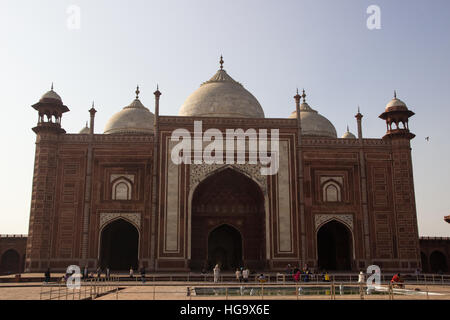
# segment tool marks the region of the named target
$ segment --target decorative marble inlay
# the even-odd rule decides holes
[[[139,230],[141,226],[141,213],[100,213],[100,229],[101,229],[107,224],[111,221],[121,217],[129,221],[135,225]]]
[[[262,190],[263,194],[266,195],[267,189],[267,176],[260,175],[261,163],[253,164],[214,164],[204,164],[190,164],[190,188],[197,184],[203,180],[218,169],[223,168],[231,168],[248,176],[252,178],[257,181]]]
[[[316,214],[315,217],[315,227],[316,231],[317,231],[319,227],[328,222],[332,220],[336,220],[343,223],[344,224],[349,227],[352,232],[353,232],[353,215],[349,214]]]
[[[330,180],[333,180],[343,185],[343,177],[341,176],[321,176],[320,179],[320,184],[324,184],[322,183],[326,182]]]
[[[133,183],[134,183],[134,175],[132,174],[111,174],[110,177],[110,182],[112,182],[117,179],[123,177],[129,180]]]

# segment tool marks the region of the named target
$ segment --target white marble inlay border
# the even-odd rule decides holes
[[[315,214],[315,227],[316,231],[323,225],[328,222],[332,220],[336,220],[343,223],[344,224],[349,227],[352,232],[353,232],[354,227],[353,220],[353,215],[351,214]]]
[[[123,218],[127,220],[133,224],[140,230],[141,226],[141,213],[100,213],[100,224],[99,228],[100,230],[111,221],[116,219],[119,218]]]

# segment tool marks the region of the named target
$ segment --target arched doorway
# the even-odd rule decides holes
[[[253,270],[259,270],[265,268],[265,220],[264,197],[259,185],[244,174],[229,167],[213,174],[201,182],[194,191],[191,204],[191,269],[196,270],[203,268],[211,268],[216,259],[211,251],[211,244],[215,243],[217,237],[222,239],[220,246],[216,247],[216,255],[220,255],[220,247],[224,250],[221,255],[229,257],[225,251],[235,247],[232,251],[239,255],[243,265]],[[239,258],[227,258],[226,266],[230,269]],[[207,230],[213,230],[209,236]]]
[[[101,234],[100,249],[100,267],[104,269],[108,267],[112,270],[127,270],[131,267],[136,270],[138,267],[138,255],[139,233],[135,226],[123,219],[119,219],[110,223],[104,227]]]
[[[345,271],[350,271],[352,267],[352,235],[348,228],[343,224],[334,220],[323,225],[317,233],[318,266],[322,270]]]
[[[208,260],[209,268],[212,268],[215,264],[219,264],[222,270],[231,270],[236,268],[242,266],[242,238],[238,230],[228,225],[222,225],[210,232],[208,239]]]
[[[14,249],[10,249],[6,251],[5,251],[1,257],[0,271],[3,273],[19,273],[21,268],[20,267],[20,257],[19,253],[15,250]]]
[[[447,260],[446,256],[441,252],[439,251],[433,251],[430,256],[430,266],[431,272],[436,273],[446,272],[448,271]]]

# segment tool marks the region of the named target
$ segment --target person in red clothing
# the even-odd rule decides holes
[[[391,283],[393,287],[396,287],[403,288],[404,286],[400,276],[401,276],[400,273],[396,273],[398,274],[395,274],[391,280]]]
[[[295,282],[299,282],[301,277],[301,271],[299,270],[294,274],[294,278]]]

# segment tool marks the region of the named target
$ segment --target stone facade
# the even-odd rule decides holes
[[[264,118],[262,113],[249,114],[245,117],[230,117],[229,112],[239,110],[240,97],[246,98],[239,85],[231,85],[236,98],[227,101],[229,81],[222,68],[211,92],[202,93],[207,86],[202,86],[199,96],[213,98],[215,108],[228,110],[225,115],[209,117],[193,113],[180,116],[159,116],[159,89],[155,93],[155,116],[139,102],[137,88],[133,109],[129,106],[113,118],[121,124],[121,131],[108,134],[93,134],[95,108],[91,108],[91,126],[88,134],[68,134],[60,127],[62,114],[69,110],[52,90],[33,106],[39,113],[39,122],[33,130],[37,133],[35,162],[26,263],[27,271],[62,270],[72,264],[95,268],[126,259],[137,261],[149,271],[186,271],[209,267],[218,262],[229,268],[246,265],[255,270],[283,270],[288,264],[320,269],[344,268],[355,271],[376,263],[385,271],[411,271],[421,267],[411,156],[410,140],[415,136],[409,132],[408,120],[414,113],[395,97],[380,117],[386,121],[387,131],[385,137],[378,139],[362,138],[361,113],[357,114],[358,138],[337,138],[333,125],[322,116],[304,117],[303,121],[312,121],[309,131],[302,130],[302,111],[312,113],[305,101],[306,94],[295,96],[298,115],[287,118]],[[246,149],[243,163],[226,164],[186,163],[176,164],[171,156],[177,142],[170,140],[174,130],[182,128],[194,138],[195,121],[202,121],[202,132],[212,129],[225,137],[227,130],[278,130],[279,149],[270,151],[277,155],[279,168],[275,175],[261,175],[262,164],[249,164],[251,153]],[[126,119],[134,117],[134,109],[144,110],[155,123],[142,132],[132,120],[128,129]],[[252,106],[260,107],[256,99]],[[216,90],[216,86],[228,89]]]
[[[388,270],[412,270],[420,267],[420,257],[409,139],[352,139],[336,139],[302,136],[302,145],[305,216],[304,226],[306,243],[302,243],[300,235],[298,168],[296,164],[297,123],[295,119],[262,119],[204,118],[159,116],[159,129],[160,159],[157,171],[159,184],[158,209],[153,213],[151,206],[154,139],[153,135],[83,135],[60,133],[37,133],[34,181],[27,255],[27,270],[41,271],[48,267],[61,270],[70,264],[88,265],[93,268],[98,265],[101,228],[109,221],[121,217],[130,220],[140,230],[139,261],[152,270],[186,270],[190,269],[191,246],[196,235],[192,233],[192,201],[194,189],[204,180],[219,171],[225,165],[174,165],[170,160],[170,135],[173,130],[182,127],[192,131],[193,120],[203,120],[204,131],[211,127],[224,131],[229,128],[276,128],[280,130],[280,172],[274,176],[260,176],[257,166],[243,165],[232,165],[228,168],[244,175],[260,188],[264,208],[260,218],[263,224],[264,266],[269,269],[283,269],[287,263],[317,266],[316,233],[321,224],[331,220],[341,221],[350,229],[353,239],[354,260],[351,267],[356,270],[374,263]],[[113,182],[122,177],[132,185],[131,198],[127,200],[113,200]],[[91,192],[87,255],[82,257],[82,232],[85,215],[85,189]],[[361,167],[363,161],[367,178],[368,233],[369,245],[364,240],[364,224]],[[323,185],[331,179],[340,186],[340,201],[325,202]],[[86,188],[88,146],[92,146],[92,184]],[[242,225],[241,232],[254,226]],[[151,243],[151,234],[156,234],[155,241]],[[153,214],[155,225],[151,224]]]

